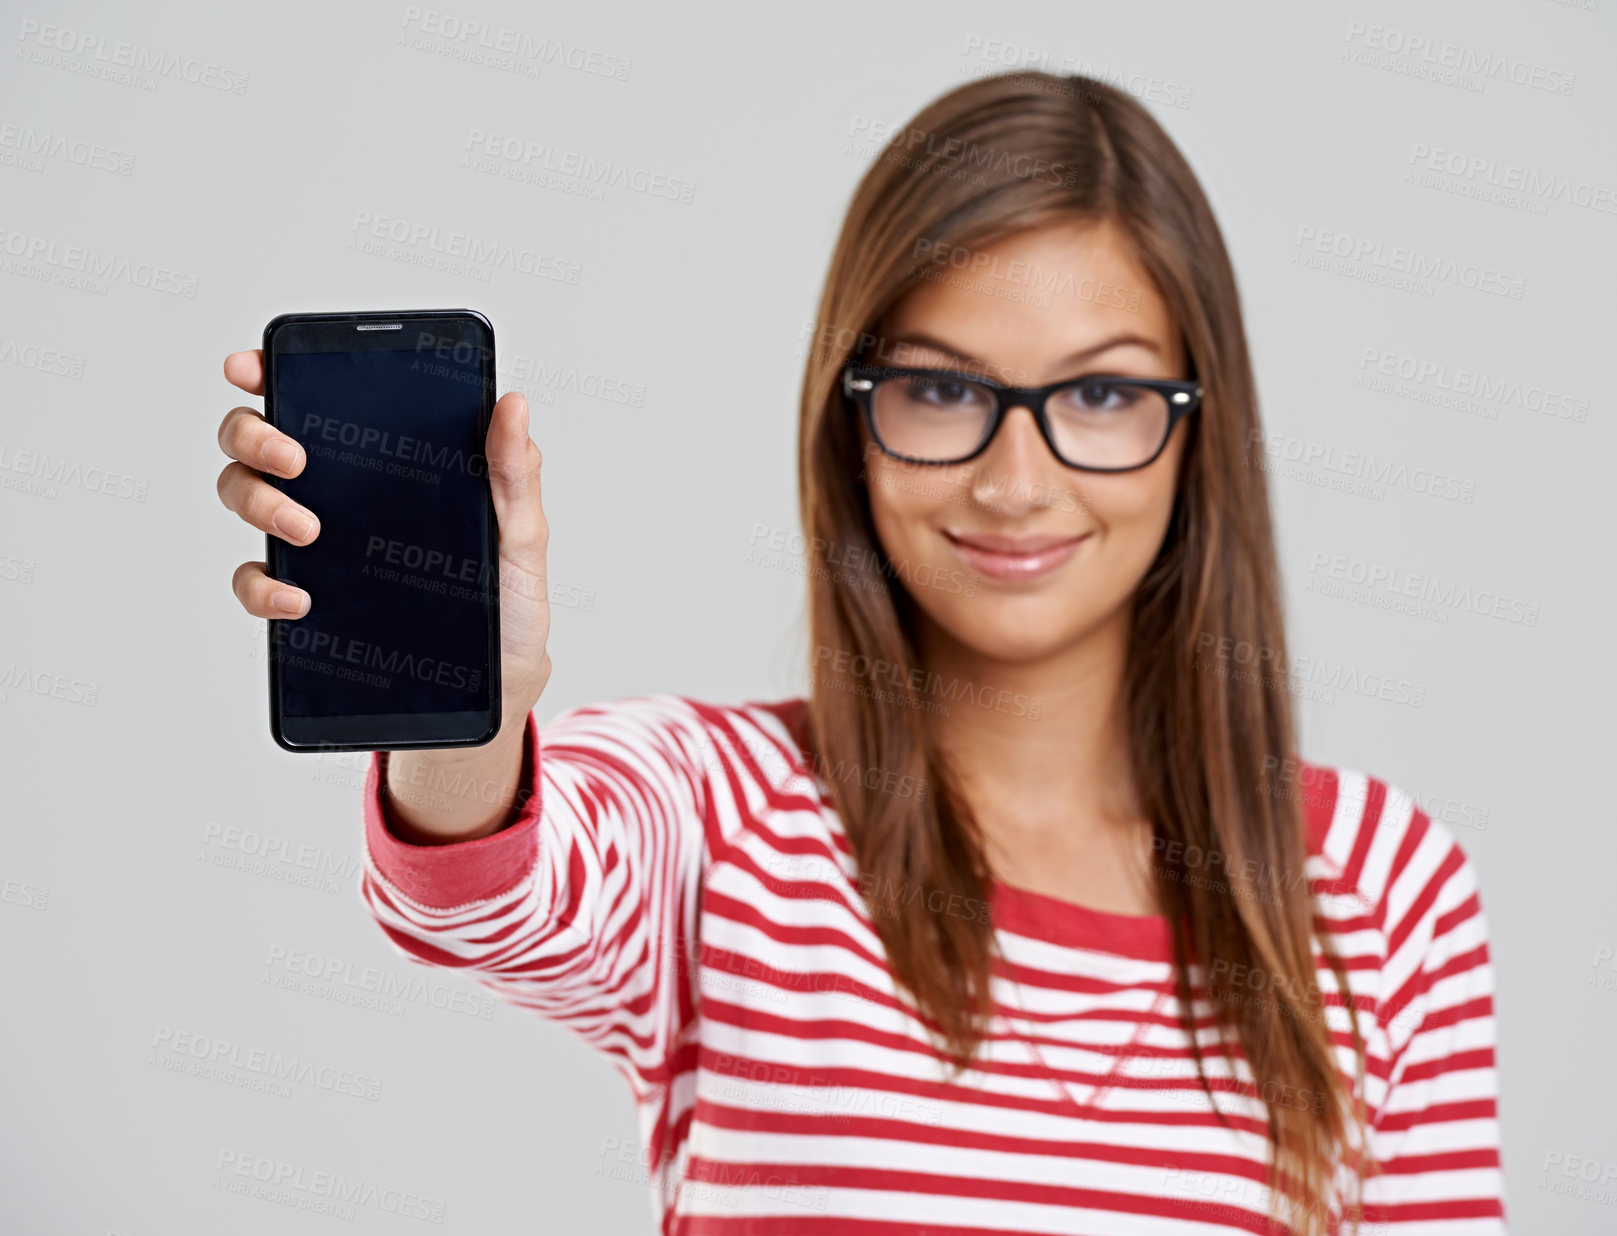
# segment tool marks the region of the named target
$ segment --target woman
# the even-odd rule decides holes
[[[501,530],[504,729],[486,748],[374,756],[365,806],[365,899],[388,937],[411,958],[468,971],[513,1004],[565,1023],[614,1060],[638,1099],[655,1206],[665,1232],[1341,1232],[1503,1232],[1488,942],[1473,869],[1449,833],[1384,780],[1296,756],[1271,522],[1262,469],[1246,452],[1260,430],[1235,281],[1213,214],[1180,151],[1134,99],[1091,78],[1024,74],[971,82],[926,107],[875,161],[853,198],[827,277],[802,391],[799,490],[809,560],[812,688],[806,699],[723,706],[663,695],[573,709],[538,728],[531,713],[550,675],[540,460],[520,394],[500,399],[486,444]],[[259,475],[297,475],[302,452],[245,408],[222,425],[221,500],[254,526],[305,544],[319,528]],[[233,584],[249,613],[280,618],[320,603],[244,563]],[[230,380],[258,394],[262,358],[249,351],[226,360]]]

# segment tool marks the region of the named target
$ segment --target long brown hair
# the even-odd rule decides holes
[[[915,253],[969,251],[1025,229],[1056,222],[1110,220],[1128,236],[1179,326],[1205,396],[1189,432],[1171,526],[1134,599],[1126,684],[1133,776],[1153,827],[1157,900],[1172,929],[1176,995],[1203,1089],[1212,1098],[1194,1020],[1190,965],[1214,959],[1269,977],[1264,1002],[1208,990],[1225,1056],[1244,1055],[1268,1114],[1271,1198],[1299,1233],[1322,1233],[1338,1210],[1334,1181],[1338,1161],[1363,1172],[1363,1044],[1341,964],[1322,936],[1317,940],[1348,1006],[1359,1083],[1342,1077],[1316,984],[1314,905],[1306,880],[1272,875],[1303,872],[1307,849],[1288,694],[1253,675],[1220,675],[1197,668],[1198,651],[1236,640],[1287,666],[1270,509],[1262,471],[1244,463],[1259,420],[1235,277],[1215,217],[1189,165],[1161,126],[1131,96],[1091,77],[1016,73],[981,79],[947,92],[893,134],[854,193],[829,267],[802,387],[799,450],[799,507],[816,568],[809,573],[811,650],[810,743],[829,766],[881,769],[883,776],[830,783],[894,976],[943,1056],[958,1070],[968,1066],[986,1032],[996,940],[986,915],[935,913],[939,904],[986,905],[993,879],[970,809],[927,731],[911,599],[880,551],[861,474],[861,437],[840,393],[839,374],[895,302],[927,274]],[[1185,867],[1190,853],[1219,856],[1215,881]],[[906,776],[942,792],[900,796],[883,785]],[[1322,1106],[1268,1100],[1288,1093],[1327,1097]],[[871,889],[924,890],[924,896],[871,897]]]

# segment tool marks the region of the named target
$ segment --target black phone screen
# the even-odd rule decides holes
[[[434,324],[406,322],[388,338],[379,331],[327,330],[301,338],[295,332],[267,358],[273,390],[273,422],[303,445],[307,459],[302,475],[275,483],[320,519],[319,536],[307,547],[278,542],[274,575],[306,589],[313,600],[305,618],[271,621],[281,718],[293,730],[301,719],[433,717],[472,723],[491,714],[490,594],[497,596],[497,546],[490,537],[484,443],[492,360],[481,347]],[[362,736],[350,726],[313,726],[330,741]]]

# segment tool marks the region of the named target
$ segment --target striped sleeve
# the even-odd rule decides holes
[[[1375,915],[1386,939],[1376,1022],[1387,1041],[1388,1069],[1382,1100],[1373,1113],[1370,1144],[1380,1169],[1365,1184],[1366,1218],[1373,1230],[1401,1236],[1500,1236],[1505,1230],[1495,1045],[1494,990],[1487,929],[1474,868],[1456,840],[1442,824],[1432,821],[1403,790],[1371,780],[1367,805],[1381,816],[1367,865],[1381,870]]]
[[[389,831],[381,755],[374,756],[366,792],[363,899],[391,942],[412,961],[464,971],[509,1004],[565,1024],[606,1054],[629,1080],[639,1101],[665,1083],[692,1026],[698,895],[710,840],[723,836],[727,814],[710,790],[721,767],[708,708],[668,695],[574,708],[540,728],[531,714],[527,720],[522,810],[511,826],[482,839],[436,846],[409,845]]]

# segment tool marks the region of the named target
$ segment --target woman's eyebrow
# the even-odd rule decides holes
[[[926,334],[917,333],[900,336],[891,341],[895,348],[900,347],[922,348],[939,353],[960,364],[964,367],[987,368],[987,363],[972,357],[964,352]]]
[[[1158,342],[1142,335],[1131,333],[1124,333],[1072,353],[1054,363],[1053,368],[1065,368],[1119,347],[1136,346],[1161,356],[1162,350]],[[892,339],[893,345],[924,348],[937,352],[964,367],[984,370],[996,367],[932,336],[922,333],[909,333]]]
[[[1124,346],[1135,346],[1162,356],[1162,348],[1157,341],[1142,335],[1131,333],[1124,333],[1102,342],[1089,348],[1078,350],[1057,362],[1057,367],[1063,367],[1083,361],[1093,356]]]

